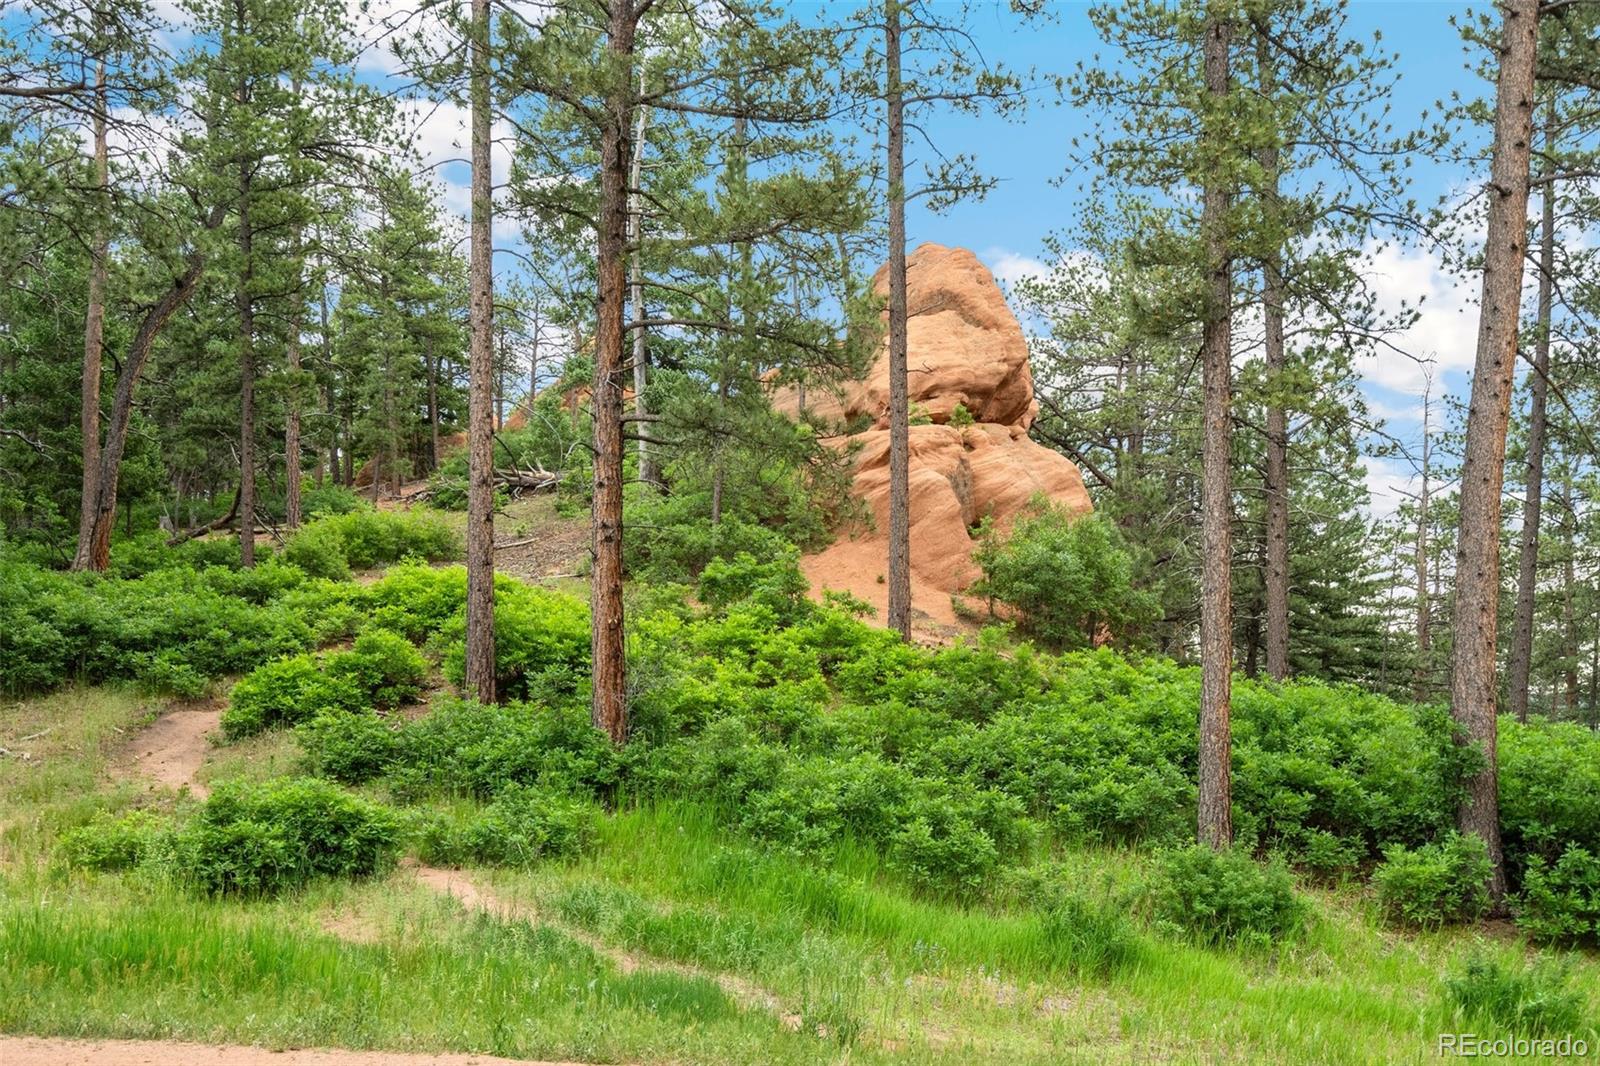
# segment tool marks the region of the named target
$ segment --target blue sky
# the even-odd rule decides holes
[[[932,117],[927,125],[939,143],[976,154],[980,167],[1001,183],[985,201],[960,204],[943,216],[914,208],[907,221],[911,245],[927,240],[970,247],[1006,282],[1045,268],[1043,237],[1054,229],[1070,248],[1084,174],[1066,174],[1071,139],[1091,132],[1096,118],[1063,104],[1043,100],[1016,123],[951,115]],[[1448,19],[1467,10],[1459,3],[1375,0],[1351,4],[1348,30],[1366,40],[1381,32],[1383,48],[1398,53],[1397,80],[1391,100],[1396,129],[1414,127],[1454,90],[1465,96],[1483,94],[1488,86],[1467,68],[1469,58]],[[1436,359],[1434,394],[1464,391],[1474,351],[1477,279],[1450,277],[1426,249],[1401,246],[1380,253],[1371,266],[1372,281],[1388,305],[1421,300],[1422,320],[1399,341],[1412,355]],[[974,20],[985,57],[1014,67],[1066,73],[1080,61],[1115,64],[1119,57],[1097,39],[1084,3],[1056,3],[1056,23],[1023,25],[1003,10],[984,11]],[[1374,413],[1386,418],[1390,432],[1413,446],[1420,440],[1421,367],[1397,354],[1386,353],[1362,362],[1363,390]],[[1482,178],[1421,158],[1412,167],[1415,198],[1424,208]],[[1390,513],[1411,485],[1411,470],[1405,460],[1367,460],[1373,513]]]
[[[980,169],[999,180],[998,186],[985,200],[961,203],[939,216],[914,203],[907,218],[910,245],[929,240],[972,248],[1004,283],[1044,269],[1044,239],[1054,230],[1070,248],[1086,175],[1066,173],[1071,140],[1090,133],[1096,117],[1054,100],[1040,98],[1018,122],[933,112],[922,122],[943,149],[973,154]],[[1358,0],[1350,6],[1348,31],[1367,39],[1381,32],[1385,49],[1399,53],[1392,117],[1397,128],[1414,127],[1442,96],[1483,94],[1487,87],[1467,69],[1468,57],[1449,18],[1466,11],[1466,4],[1425,0]],[[1463,392],[1472,359],[1476,326],[1476,278],[1451,278],[1427,249],[1399,246],[1378,253],[1368,273],[1386,305],[1422,302],[1422,319],[1399,343],[1414,356],[1436,359],[1434,394]],[[1087,16],[1088,3],[1054,2],[1051,19],[1022,22],[1003,4],[978,1],[970,21],[985,59],[1018,69],[1065,75],[1081,63],[1117,64],[1121,57],[1099,41]],[[444,202],[457,215],[466,212],[467,167],[447,160],[463,157],[464,115],[455,105],[406,104],[409,120],[418,124],[418,148],[442,187]],[[1413,445],[1417,442],[1423,373],[1414,361],[1387,352],[1360,364],[1364,389],[1373,412],[1387,419],[1391,433]],[[1427,207],[1482,180],[1482,176],[1451,170],[1421,158],[1412,167],[1415,200]],[[1407,463],[1393,459],[1368,461],[1374,513],[1391,512],[1411,479]],[[362,57],[363,77],[378,83],[393,82],[393,60],[376,47]],[[367,12],[356,20],[372,36],[374,21],[410,7],[401,0],[370,0]],[[153,0],[159,13],[178,24],[169,44],[186,44],[177,0]],[[506,218],[496,222],[496,244],[513,251],[519,244],[518,226]],[[497,182],[508,170],[510,131],[502,128],[496,154]],[[518,260],[511,254],[496,258],[500,271],[516,272]],[[807,10],[821,12],[821,0],[811,0]],[[848,12],[855,2],[835,6]]]

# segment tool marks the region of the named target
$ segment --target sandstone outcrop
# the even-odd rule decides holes
[[[924,243],[908,257],[908,386],[914,413],[931,423],[910,426],[912,608],[937,624],[955,622],[953,601],[980,575],[972,559],[974,527],[986,516],[1005,528],[1037,493],[1076,514],[1092,510],[1079,470],[1065,457],[1032,441],[1026,434],[1037,413],[1025,336],[988,269],[968,250]],[[821,395],[813,388],[806,397],[807,415],[848,424],[870,418],[872,427],[844,439],[844,446],[857,447],[853,492],[870,510],[871,522],[845,531],[831,546],[802,560],[816,595],[826,588],[847,591],[886,611],[887,600],[888,460],[888,359],[883,349],[865,378]],[[793,389],[776,392],[773,405],[791,414],[798,413],[800,397]],[[970,426],[949,424],[958,405],[973,417]],[[880,270],[873,281],[880,293],[887,290],[886,270]]]

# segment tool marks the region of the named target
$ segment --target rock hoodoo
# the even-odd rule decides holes
[[[931,423],[910,426],[912,609],[941,624],[955,621],[952,601],[980,575],[972,559],[972,529],[987,515],[1005,527],[1038,492],[1073,512],[1087,513],[1092,507],[1077,467],[1063,456],[1032,441],[1026,434],[1038,411],[1024,334],[989,270],[969,250],[923,243],[908,258],[908,386],[914,416],[925,414]],[[888,358],[885,346],[864,379],[846,383],[829,394],[811,389],[806,398],[807,414],[846,423],[872,419],[871,427],[845,439],[845,446],[859,445],[852,490],[871,510],[871,525],[844,531],[832,545],[802,561],[815,593],[827,588],[847,591],[886,611],[888,503]],[[774,406],[793,415],[798,411],[799,395],[787,388],[774,395]],[[958,405],[972,416],[973,424],[961,427],[949,424]],[[875,289],[886,292],[887,270],[874,276]]]

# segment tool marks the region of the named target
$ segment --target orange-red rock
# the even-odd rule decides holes
[[[1003,528],[1039,493],[1076,514],[1092,508],[1076,465],[1026,436],[1037,411],[1024,335],[989,271],[969,251],[925,244],[908,257],[908,355],[910,395],[934,423],[910,426],[911,547],[913,610],[945,624],[956,620],[952,600],[977,578],[971,531],[987,515]],[[875,427],[847,438],[844,445],[858,445],[853,492],[869,509],[871,522],[845,531],[831,546],[802,560],[815,593],[827,588],[844,590],[886,610],[888,502],[887,353],[882,351],[866,377],[824,396],[807,395],[808,414],[845,421],[867,414]],[[977,420],[963,429],[948,424],[950,415],[959,403]],[[787,388],[774,395],[775,406],[794,413],[799,397]],[[886,283],[884,270],[874,280],[881,290]]]

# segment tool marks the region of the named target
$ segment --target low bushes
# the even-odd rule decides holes
[[[424,825],[419,842],[419,853],[423,862],[454,866],[472,863],[491,865],[524,866],[545,859],[574,857],[586,851],[594,839],[597,812],[593,805],[559,793],[520,785],[509,785],[487,806],[466,821],[439,817]]]
[[[58,841],[59,856],[70,866],[103,871],[129,869],[146,862],[171,843],[172,831],[171,821],[146,810],[133,810],[120,815],[101,814],[88,824],[65,832]]]
[[[225,736],[232,741],[283,724],[297,724],[327,711],[353,711],[371,707],[396,707],[417,697],[428,667],[421,654],[401,636],[382,630],[369,630],[356,639],[353,649],[319,656],[306,654],[281,659],[258,668],[234,685],[222,722]]]
[[[308,523],[289,538],[283,553],[285,559],[314,577],[346,578],[352,569],[368,569],[381,563],[391,563],[412,556],[434,562],[458,557],[461,550],[460,538],[437,517],[420,513],[382,512],[364,509],[326,516]]]
[[[1600,946],[1600,858],[1581,846],[1575,845],[1568,848],[1552,866],[1539,857],[1530,859],[1523,877],[1523,887],[1515,906],[1517,924],[1538,941]]]
[[[177,846],[180,869],[199,889],[216,894],[266,895],[278,892],[319,876],[365,877],[383,870],[394,858],[401,840],[401,821],[392,811],[319,779],[291,778],[255,785],[232,785],[218,789],[179,833]]]
[[[13,693],[44,690],[74,679],[93,683],[132,679],[158,689],[193,696],[212,678],[254,667],[263,661],[310,647],[316,638],[302,616],[273,597],[305,578],[293,567],[263,567],[264,573],[244,580],[228,568],[166,568],[131,579],[60,573],[25,564],[0,562],[0,682],[0,690]],[[253,580],[265,586],[247,594],[245,585]]]
[[[1451,832],[1436,842],[1412,850],[1396,844],[1385,850],[1383,863],[1373,875],[1381,903],[1390,920],[1421,927],[1476,920],[1487,911],[1489,900],[1487,887],[1491,868],[1485,844],[1479,837]]]
[[[1206,942],[1239,942],[1256,946],[1297,934],[1305,920],[1305,906],[1295,894],[1291,876],[1281,864],[1262,865],[1240,850],[1216,851],[1200,844],[1164,853],[1150,894],[1154,918]]]
[[[495,665],[497,694],[502,700],[523,700],[535,695],[560,695],[575,692],[579,677],[586,672],[590,649],[589,613],[586,605],[573,596],[540,588],[502,577],[495,582]],[[465,679],[465,611],[457,611],[443,625],[434,643],[443,648],[443,667],[446,678],[459,687]]]

